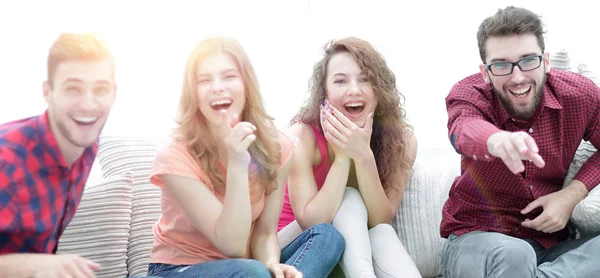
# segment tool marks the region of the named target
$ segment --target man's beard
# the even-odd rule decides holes
[[[506,95],[503,94],[497,91],[493,83],[490,80],[490,85],[509,114],[515,118],[519,120],[529,120],[533,116],[541,102],[542,97],[544,88],[546,81],[546,75],[544,74],[541,84],[535,84],[536,90],[533,96],[533,104],[529,110],[525,111],[519,111],[515,105],[508,99],[508,94],[512,94],[506,88]]]

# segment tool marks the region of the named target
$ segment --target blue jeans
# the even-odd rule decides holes
[[[280,262],[293,266],[298,270],[303,273],[303,277],[309,278],[316,277],[327,277],[338,263],[345,249],[345,242],[342,236],[334,227],[329,224],[318,224],[307,229],[293,241],[281,250]],[[171,278],[220,277],[263,277],[268,278],[272,277],[265,265],[258,261],[247,259],[224,259],[191,265],[174,265],[155,263],[149,265],[148,275]]]
[[[441,261],[444,278],[465,277],[471,277],[475,278],[482,277],[490,278],[495,277],[521,277],[525,278],[562,277],[575,277],[579,278],[592,277],[597,277],[600,272],[600,265],[597,261],[600,256],[600,236],[594,235],[566,241],[557,244],[549,248],[545,248],[534,240],[514,238],[500,233],[474,231],[459,237],[451,233],[441,252]]]

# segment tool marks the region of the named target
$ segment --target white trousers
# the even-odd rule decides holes
[[[397,278],[401,277],[405,278],[421,277],[420,273],[401,242],[392,226],[388,224],[380,224],[368,230],[367,223],[367,211],[359,191],[348,186],[344,193],[344,197],[340,208],[334,219],[332,224],[344,237],[346,244],[346,248],[339,264],[346,277],[374,277],[383,278],[392,277]],[[302,231],[297,222],[293,221],[279,232],[280,247],[284,247],[297,237]]]

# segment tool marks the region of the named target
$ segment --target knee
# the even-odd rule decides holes
[[[525,241],[514,239],[516,240],[503,241],[493,246],[490,251],[491,251],[489,258],[490,258],[492,263],[503,265],[507,267],[529,269],[533,266],[537,266],[537,256],[532,246]]]
[[[342,207],[346,208],[350,208],[353,212],[353,214],[357,213],[362,212],[362,214],[366,215],[366,207],[362,198],[362,196],[359,191],[354,188],[350,187],[346,187],[344,193],[344,195],[342,203]]]
[[[333,226],[329,224],[324,223],[320,223],[315,225],[310,228],[311,232],[311,237],[313,237],[313,240],[318,240],[323,251],[329,253],[329,257],[340,259],[345,249],[345,242],[344,238],[340,232]],[[322,256],[325,258],[326,256]]]
[[[393,227],[389,224],[385,223],[381,223],[369,229],[369,232],[370,236],[379,235],[392,235],[397,236],[397,234]]]
[[[238,262],[239,269],[238,272],[241,275],[238,277],[271,277],[270,272],[264,264],[256,260],[246,259],[239,259]]]
[[[372,245],[376,244],[381,243],[387,244],[391,242],[398,242],[402,244],[395,229],[391,225],[386,223],[382,223],[377,225],[369,230],[369,237]]]
[[[348,199],[355,200],[360,200],[360,202],[364,202],[362,201],[362,197],[359,191],[356,189],[352,187],[346,187],[344,191],[344,200]]]

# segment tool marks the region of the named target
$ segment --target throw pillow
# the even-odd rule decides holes
[[[600,231],[600,185],[593,188],[584,199],[576,205],[571,214],[571,221],[581,236],[592,234]],[[582,165],[590,156],[596,152],[596,150],[592,144],[586,141],[582,141],[573,159],[564,182],[565,187],[573,178]]]
[[[122,174],[110,177],[96,185],[90,186],[86,185],[81,201],[72,221],[68,225],[58,243],[57,253],[75,254],[99,263],[101,267],[95,276],[108,278],[119,277],[126,277],[128,273],[126,262],[131,218],[132,184],[132,175]]]
[[[132,189],[132,198],[131,221],[128,244],[127,261],[129,276],[142,276],[146,275],[149,262],[149,255],[154,239],[152,228],[161,213],[160,202],[160,188],[150,183],[149,178],[155,154],[158,148],[159,141],[148,138],[128,137],[101,136],[98,156],[104,177],[116,175],[125,172],[131,172],[133,176]]]
[[[403,198],[392,224],[404,246],[423,277],[439,277],[442,273],[440,258],[440,252],[446,240],[440,236],[439,230],[442,217],[442,208],[448,196],[449,190],[455,178],[460,175],[460,157],[454,154],[445,158],[441,155],[433,153],[429,155],[421,152],[413,167],[413,172],[406,186]]]

